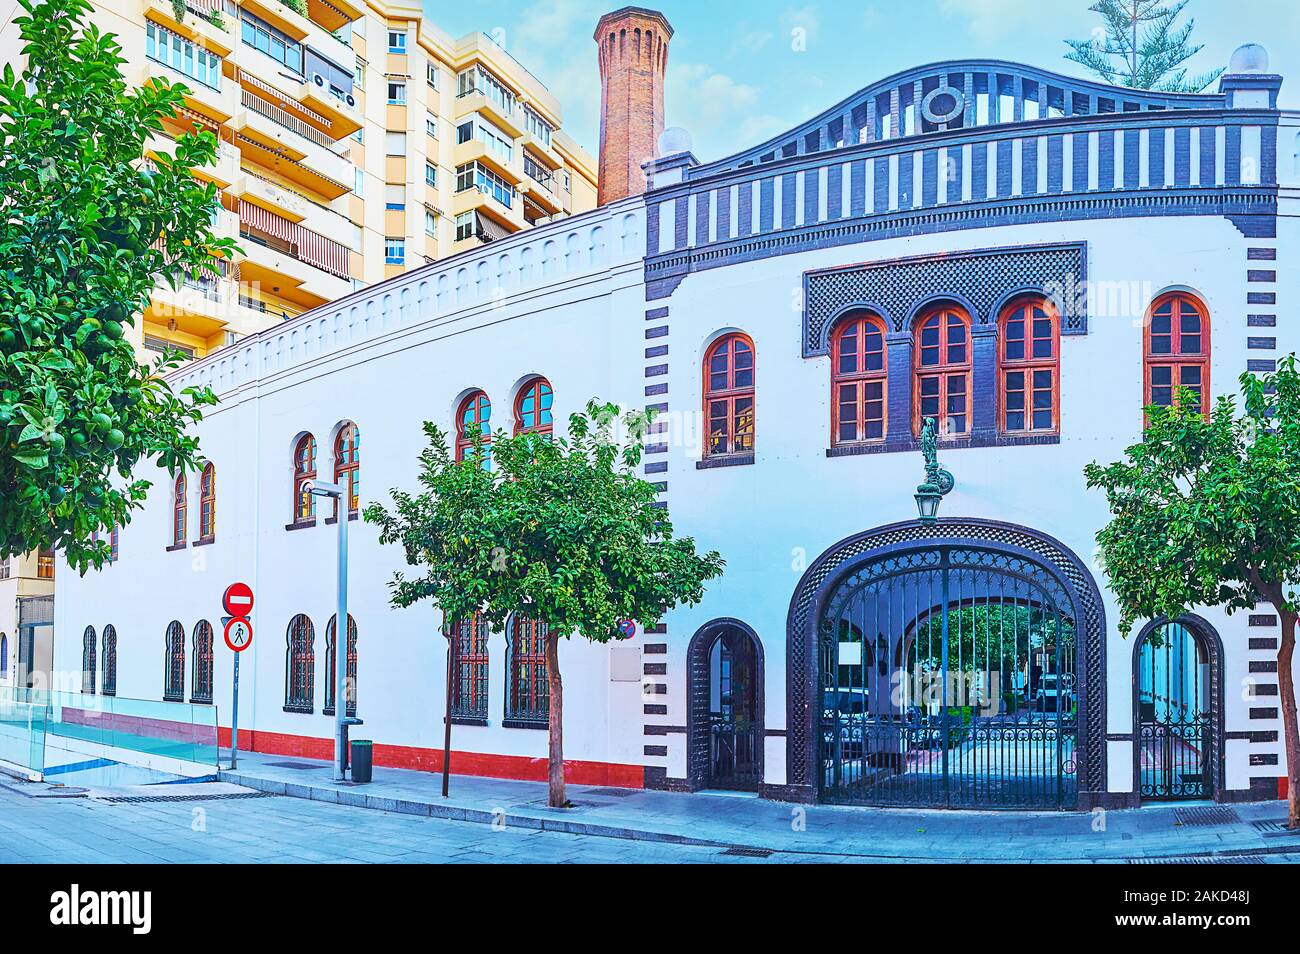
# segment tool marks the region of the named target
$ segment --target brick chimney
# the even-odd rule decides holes
[[[599,62],[602,85],[598,204],[602,205],[645,192],[646,182],[642,164],[656,158],[656,145],[664,127],[664,88],[669,42],[674,31],[662,13],[640,7],[626,7],[601,17],[593,36],[599,47]]]

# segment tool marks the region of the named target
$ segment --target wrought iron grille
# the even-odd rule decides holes
[[[314,705],[314,628],[308,616],[300,614],[292,619],[288,627],[286,655],[286,697],[285,708],[292,711],[311,712]]]
[[[213,658],[214,640],[213,629],[210,623],[202,619],[196,624],[193,635],[193,678],[191,702],[209,704],[213,702]]]
[[[347,652],[345,680],[346,716],[355,717],[357,709],[356,692],[357,668],[357,625],[349,612],[348,621]],[[324,714],[334,715],[336,674],[335,668],[337,613],[329,619],[327,626],[326,643],[326,674]]]
[[[927,527],[913,520],[877,528],[846,538],[819,557],[804,575],[789,612],[787,759],[789,785],[819,788],[817,769],[821,704],[818,674],[819,638],[817,608],[827,590],[838,587],[837,578],[851,567],[874,564],[887,557],[920,560],[946,542],[959,542],[985,549],[992,556],[1018,554],[1033,562],[1040,578],[1049,578],[1068,589],[1069,600],[1060,604],[1078,607],[1074,614],[1080,648],[1077,675],[1079,757],[1077,778],[1081,804],[1106,790],[1106,766],[1104,754],[1105,671],[1105,618],[1099,592],[1088,570],[1069,549],[1050,537],[1028,528],[996,521],[966,518],[941,520]]]
[[[96,689],[96,634],[93,626],[87,626],[83,633],[82,691],[84,693],[94,693]]]
[[[486,720],[488,713],[488,633],[486,621],[476,613],[471,620],[462,620],[457,624],[452,646],[453,658],[452,663],[455,676],[453,687],[451,713],[452,718]]]
[[[108,625],[104,627],[102,636],[103,644],[102,665],[103,669],[102,684],[102,694],[111,696],[116,694],[117,656],[117,634],[114,626]]]
[[[509,720],[547,726],[549,715],[549,689],[547,664],[545,652],[548,629],[544,624],[516,615],[510,619],[508,635],[508,688],[505,718]]]
[[[1146,636],[1138,653],[1138,762],[1140,793],[1144,800],[1202,799],[1212,794],[1210,772],[1212,761],[1210,750],[1215,738],[1212,724],[1210,657],[1204,642],[1186,626],[1173,621],[1156,627]]]
[[[173,621],[168,626],[165,639],[165,668],[164,701],[184,702],[185,659],[185,631],[180,621]]]
[[[1027,807],[1070,808],[1078,801],[1076,741],[1078,733],[1077,628],[1063,587],[1037,564],[1018,556],[956,546],[940,546],[873,561],[841,583],[819,620],[820,790],[824,801],[888,805],[983,808]]]
[[[763,743],[763,730],[756,716],[757,669],[755,648],[749,634],[737,628],[728,628],[716,639],[709,652],[709,784],[714,787],[756,791],[761,781],[761,747]]]

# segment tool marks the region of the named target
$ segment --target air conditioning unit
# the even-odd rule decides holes
[[[352,93],[348,93],[345,97],[345,101],[348,106],[355,109],[357,105],[357,101],[355,97]]]
[[[317,87],[324,88],[326,87],[326,78],[321,74],[317,72],[313,72],[311,77],[312,81]]]

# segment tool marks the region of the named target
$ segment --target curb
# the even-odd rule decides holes
[[[220,771],[218,779],[270,794],[332,803],[381,811],[489,825],[504,823],[511,827],[626,840],[724,848],[733,847],[732,843],[690,837],[671,833],[650,831],[619,826],[490,811],[468,807],[382,797],[344,788],[326,788],[244,775],[237,771]]]

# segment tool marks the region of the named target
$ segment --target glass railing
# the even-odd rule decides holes
[[[24,697],[26,690],[11,690],[0,687],[0,762],[35,775],[43,774],[46,727],[49,713],[48,705],[27,701]]]
[[[210,705],[163,702],[85,693],[10,688],[0,695],[0,759],[35,773],[77,761],[99,759],[192,777],[197,769],[217,769],[218,761],[217,709]]]

